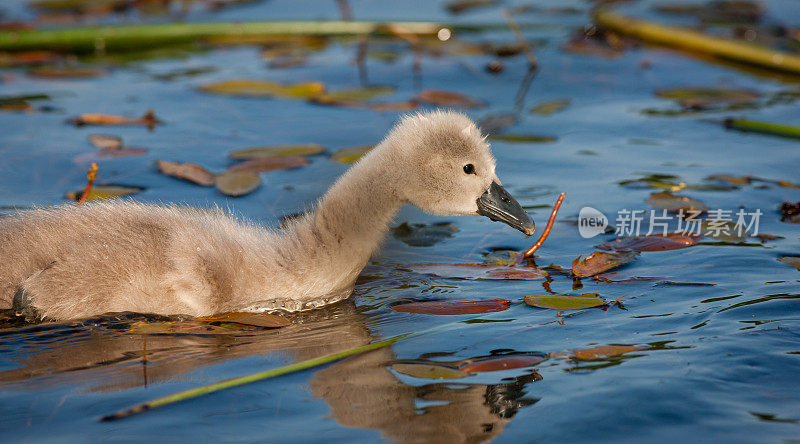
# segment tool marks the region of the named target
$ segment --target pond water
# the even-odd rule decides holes
[[[480,262],[493,249],[524,250],[533,242],[509,227],[478,217],[433,217],[410,207],[402,210],[395,225],[450,223],[456,227],[429,247],[391,236],[364,272],[351,299],[294,317],[287,328],[222,335],[138,334],[129,330],[137,315],[102,317],[73,323],[29,325],[10,320],[0,331],[0,412],[3,441],[150,440],[483,442],[696,440],[788,442],[800,436],[800,294],[798,269],[777,259],[800,254],[798,225],[781,222],[780,203],[800,201],[798,141],[726,130],[716,120],[735,116],[800,126],[797,81],[653,47],[629,48],[610,58],[564,51],[561,46],[591,19],[589,2],[557,3],[571,10],[547,10],[553,3],[539,2],[540,9],[514,14],[535,46],[540,68],[524,98],[519,120],[504,133],[554,136],[552,143],[492,142],[503,185],[529,210],[541,231],[559,191],[567,196],[549,239],[537,253],[536,264],[566,266],[615,234],[582,238],[574,221],[582,207],[596,208],[615,226],[621,210],[652,210],[646,199],[661,188],[618,184],[656,174],[675,176],[676,193],[700,200],[711,209],[761,211],[758,230],[781,238],[723,242],[708,237],[690,248],[644,253],[609,278],[619,284],[552,273],[549,280],[462,280],[410,272],[408,265],[423,262]],[[49,94],[50,100],[33,102],[51,110],[0,114],[0,205],[6,208],[62,204],[65,192],[84,187],[90,133],[116,134],[129,146],[147,148],[145,155],[100,160],[100,182],[145,187],[134,199],[153,203],[176,202],[205,207],[219,205],[265,225],[277,224],[281,217],[308,208],[348,166],[323,156],[312,156],[307,167],[261,174],[263,185],[254,193],[237,198],[159,174],[153,163],[159,159],[197,163],[217,173],[230,165],[229,151],[260,145],[319,143],[331,152],[378,142],[402,112],[316,105],[302,100],[230,97],[199,92],[198,85],[235,78],[269,79],[280,82],[321,81],[331,90],[361,86],[356,59],[358,40],[333,40],[292,68],[270,68],[256,46],[223,46],[125,62],[107,58],[92,62],[109,69],[107,75],[86,79],[43,79],[27,75],[24,67],[0,70],[0,95]],[[422,88],[462,92],[489,105],[464,111],[476,120],[512,111],[527,68],[523,54],[500,59],[506,68],[497,75],[484,70],[494,55],[422,55],[418,77],[413,72],[414,55],[405,43],[373,42],[366,63],[369,82],[395,88],[385,101],[406,101]],[[436,328],[429,333],[326,366],[240,387],[115,422],[99,422],[98,417],[170,393],[355,347],[389,336]],[[240,4],[215,11],[199,6],[180,19],[191,21],[228,20],[339,19],[336,2],[275,0]],[[470,374],[458,379],[417,378],[389,367],[396,360],[454,361],[510,352],[538,352],[551,357],[534,366]],[[442,2],[350,2],[355,19],[424,20],[506,24],[496,5],[450,16]],[[754,106],[666,115],[645,111],[681,109],[655,91],[681,87],[717,87],[758,91],[762,96]],[[443,316],[397,312],[389,307],[411,301],[499,299],[512,300],[510,309],[492,314]],[[570,314],[519,304],[526,294],[599,292],[600,297],[624,303]],[[64,120],[83,113],[107,113],[138,117],[151,108],[165,123],[150,131],[143,127],[73,127]],[[793,0],[766,2],[762,24],[800,26],[800,11]],[[694,19],[658,13],[651,1],[625,2],[620,11],[661,22],[694,24]],[[514,43],[514,35],[503,28],[460,36],[464,41]],[[6,20],[33,20],[38,16],[23,0],[0,5]],[[625,353],[581,361],[574,352],[609,345],[635,346]],[[171,17],[133,13],[92,18],[89,22],[163,21]],[[547,116],[529,113],[532,105],[569,98],[568,107]],[[767,179],[733,187],[704,179],[720,174]],[[196,75],[158,77],[190,70]]]

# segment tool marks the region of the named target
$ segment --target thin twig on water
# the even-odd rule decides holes
[[[528,258],[532,257],[535,252],[544,242],[548,236],[551,230],[555,220],[555,218],[566,194],[561,192],[554,206],[551,214],[546,226],[539,239],[524,253],[523,258],[527,259]]]

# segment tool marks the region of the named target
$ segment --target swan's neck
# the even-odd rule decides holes
[[[305,262],[295,270],[308,270],[303,280],[315,284],[303,289],[302,299],[315,299],[334,295],[344,297],[350,294],[353,282],[384,239],[389,225],[403,204],[393,186],[395,181],[388,180],[386,173],[392,165],[385,165],[376,156],[356,165],[341,177],[321,199],[315,210],[296,221],[285,233],[289,244],[285,244],[281,255],[290,263]]]

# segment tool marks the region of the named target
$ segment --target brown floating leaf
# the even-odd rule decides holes
[[[517,117],[515,114],[489,114],[479,121],[479,127],[486,133],[493,134],[507,127],[514,125],[517,121]]]
[[[470,376],[455,367],[443,364],[439,364],[432,361],[416,361],[410,360],[408,361],[396,361],[389,367],[393,370],[399,373],[418,378],[433,379],[456,379]]]
[[[199,321],[213,323],[231,323],[266,328],[277,328],[286,326],[291,324],[291,321],[283,317],[275,315],[263,313],[235,312],[230,312],[204,317],[199,317],[195,319]]]
[[[67,66],[40,66],[28,69],[28,74],[34,77],[47,78],[61,78],[66,79],[89,78],[102,76],[108,73],[103,69],[87,67]]]
[[[205,92],[226,95],[253,97],[279,97],[284,98],[307,99],[317,96],[325,92],[325,85],[320,82],[309,82],[290,84],[283,84],[276,82],[263,80],[243,79],[235,79],[211,83],[200,86],[200,90]]]
[[[471,279],[494,280],[536,280],[543,279],[548,275],[544,271],[531,267],[513,267],[480,263],[420,263],[407,266],[411,271],[423,274],[431,274],[442,277],[448,278]]]
[[[704,180],[711,181],[715,181],[724,182],[733,185],[737,186],[742,185],[749,185],[752,181],[752,176],[739,176],[720,174],[718,175],[713,175],[709,176]]]
[[[511,143],[548,143],[557,141],[556,137],[546,135],[524,134],[514,134],[502,133],[500,134],[493,134],[489,136],[490,140]]]
[[[260,157],[255,157],[233,165],[229,167],[227,171],[232,172],[239,172],[258,173],[276,170],[293,169],[308,165],[310,162],[305,157],[299,156],[264,156]]]
[[[580,277],[590,277],[603,272],[626,264],[632,261],[637,257],[639,253],[635,251],[613,252],[602,252],[596,251],[591,254],[581,261],[580,256],[573,261],[572,266],[572,271],[575,276]]]
[[[6,53],[0,53],[0,67],[12,67],[30,65],[36,65],[55,61],[63,57],[60,54],[47,51],[26,51],[28,52]]]
[[[656,234],[624,238],[619,238],[612,241],[605,242],[598,247],[599,249],[608,250],[661,251],[679,249],[689,247],[699,242],[702,236],[690,233],[669,233],[666,235]]]
[[[741,243],[746,241],[749,236],[745,227],[732,221],[708,218],[700,223],[700,230],[703,236],[710,237],[722,242],[735,243]]]
[[[117,150],[122,148],[122,139],[118,136],[99,134],[94,134],[89,136],[89,140],[92,145],[99,149],[104,150]]]
[[[477,108],[485,106],[483,102],[460,93],[440,90],[428,89],[420,92],[413,98],[416,102],[444,107]]]
[[[484,372],[499,371],[534,366],[548,359],[548,356],[540,353],[535,353],[521,354],[512,354],[493,357],[488,357],[474,358],[463,361],[459,368],[462,372],[470,373],[475,372]]]
[[[250,159],[258,157],[273,157],[296,156],[310,156],[320,154],[324,151],[324,146],[317,144],[295,144],[293,145],[284,145],[256,147],[233,151],[228,155],[233,159]]]
[[[777,259],[780,262],[782,262],[792,266],[800,270],[800,256],[783,256]]]
[[[98,113],[86,113],[67,121],[77,126],[90,125],[143,125],[151,128],[161,123],[156,117],[154,112],[151,110],[140,118],[136,119],[122,116]]]
[[[314,96],[310,100],[315,103],[326,105],[357,107],[365,107],[367,102],[378,97],[389,95],[394,93],[394,88],[382,86],[368,87],[340,90]]]
[[[468,301],[432,301],[409,303],[390,307],[393,311],[420,314],[443,315],[452,315],[475,314],[504,311],[510,307],[510,301],[502,299],[492,299],[488,300]]]
[[[670,89],[664,89],[656,91],[656,95],[663,98],[671,99],[675,101],[685,108],[694,109],[706,109],[721,106],[739,106],[753,104],[761,97],[760,93],[754,91],[739,89],[711,88],[674,88]]]
[[[446,9],[452,14],[460,14],[467,11],[475,8],[491,6],[497,4],[497,0],[455,0],[445,4]]]
[[[239,172],[227,171],[217,176],[216,188],[222,193],[230,196],[237,197],[248,194],[256,189],[261,183],[260,177],[256,174],[245,172]]]
[[[173,334],[184,335],[188,334],[201,335],[217,335],[222,334],[224,335],[241,333],[242,329],[225,325],[219,326],[200,321],[183,321],[151,322],[140,321],[133,323],[126,332],[136,334]]]
[[[87,196],[86,200],[98,200],[109,199],[133,194],[143,190],[143,188],[117,185],[97,185],[99,186],[94,186]],[[79,190],[67,192],[65,197],[72,200],[78,201],[82,198],[83,189]]]
[[[147,149],[141,148],[133,148],[123,147],[119,149],[101,149],[95,152],[80,154],[73,159],[74,163],[79,164],[95,162],[101,159],[117,158],[124,157],[142,155],[147,153]]]
[[[163,174],[178,178],[183,179],[202,186],[214,186],[216,182],[216,176],[201,166],[191,163],[182,163],[159,160],[156,163],[159,171]]]
[[[330,159],[338,162],[345,163],[353,163],[360,159],[364,155],[372,149],[374,148],[374,145],[363,146],[350,148],[346,148],[338,151],[330,156]]]
[[[543,116],[547,116],[564,109],[571,103],[571,99],[558,99],[541,103],[533,107],[530,112],[537,115]]]
[[[402,102],[375,102],[368,104],[368,108],[375,111],[410,111],[415,109],[419,106],[416,102],[412,101],[406,101]]]
[[[648,348],[642,347],[619,345],[609,345],[607,346],[599,346],[586,349],[580,349],[572,350],[571,358],[574,360],[584,361],[601,359],[619,355],[633,351],[645,350]]]
[[[669,192],[654,192],[647,198],[647,202],[654,207],[677,213],[682,210],[687,213],[690,212],[706,212],[709,208],[704,203],[688,197],[674,194]]]
[[[595,293],[586,293],[588,294],[576,295],[557,294],[526,295],[524,301],[528,305],[539,308],[564,310],[569,309],[583,309],[601,306],[607,303]]]

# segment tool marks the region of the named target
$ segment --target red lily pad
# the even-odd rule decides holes
[[[239,172],[258,173],[276,170],[292,169],[304,166],[309,165],[308,159],[302,156],[264,156],[257,157],[237,163],[228,168],[228,172]]]
[[[528,354],[506,355],[494,357],[480,358],[474,358],[466,361],[458,368],[463,372],[471,373],[472,372],[484,372],[499,371],[534,366],[548,359],[548,355],[538,354]]]
[[[595,251],[581,261],[580,256],[573,261],[572,266],[572,273],[578,277],[590,277],[603,272],[626,264],[634,260],[640,254],[636,251],[608,252]]]
[[[393,311],[420,314],[446,315],[478,314],[482,313],[497,312],[507,310],[510,306],[511,302],[504,299],[489,299],[491,300],[468,301],[464,300],[456,301],[430,301],[409,303],[390,307]]]
[[[646,251],[665,251],[686,248],[694,245],[700,241],[701,237],[698,235],[678,233],[669,233],[666,235],[657,234],[624,238],[619,238],[613,241],[603,242],[598,248],[604,250],[612,250],[619,251],[623,250]]]
[[[408,267],[413,272],[425,274],[432,274],[438,276],[447,278],[470,279],[495,280],[504,280],[508,279],[519,280],[537,280],[546,278],[547,273],[539,269],[531,267],[515,267],[482,263],[421,263],[417,264],[413,264]]]

